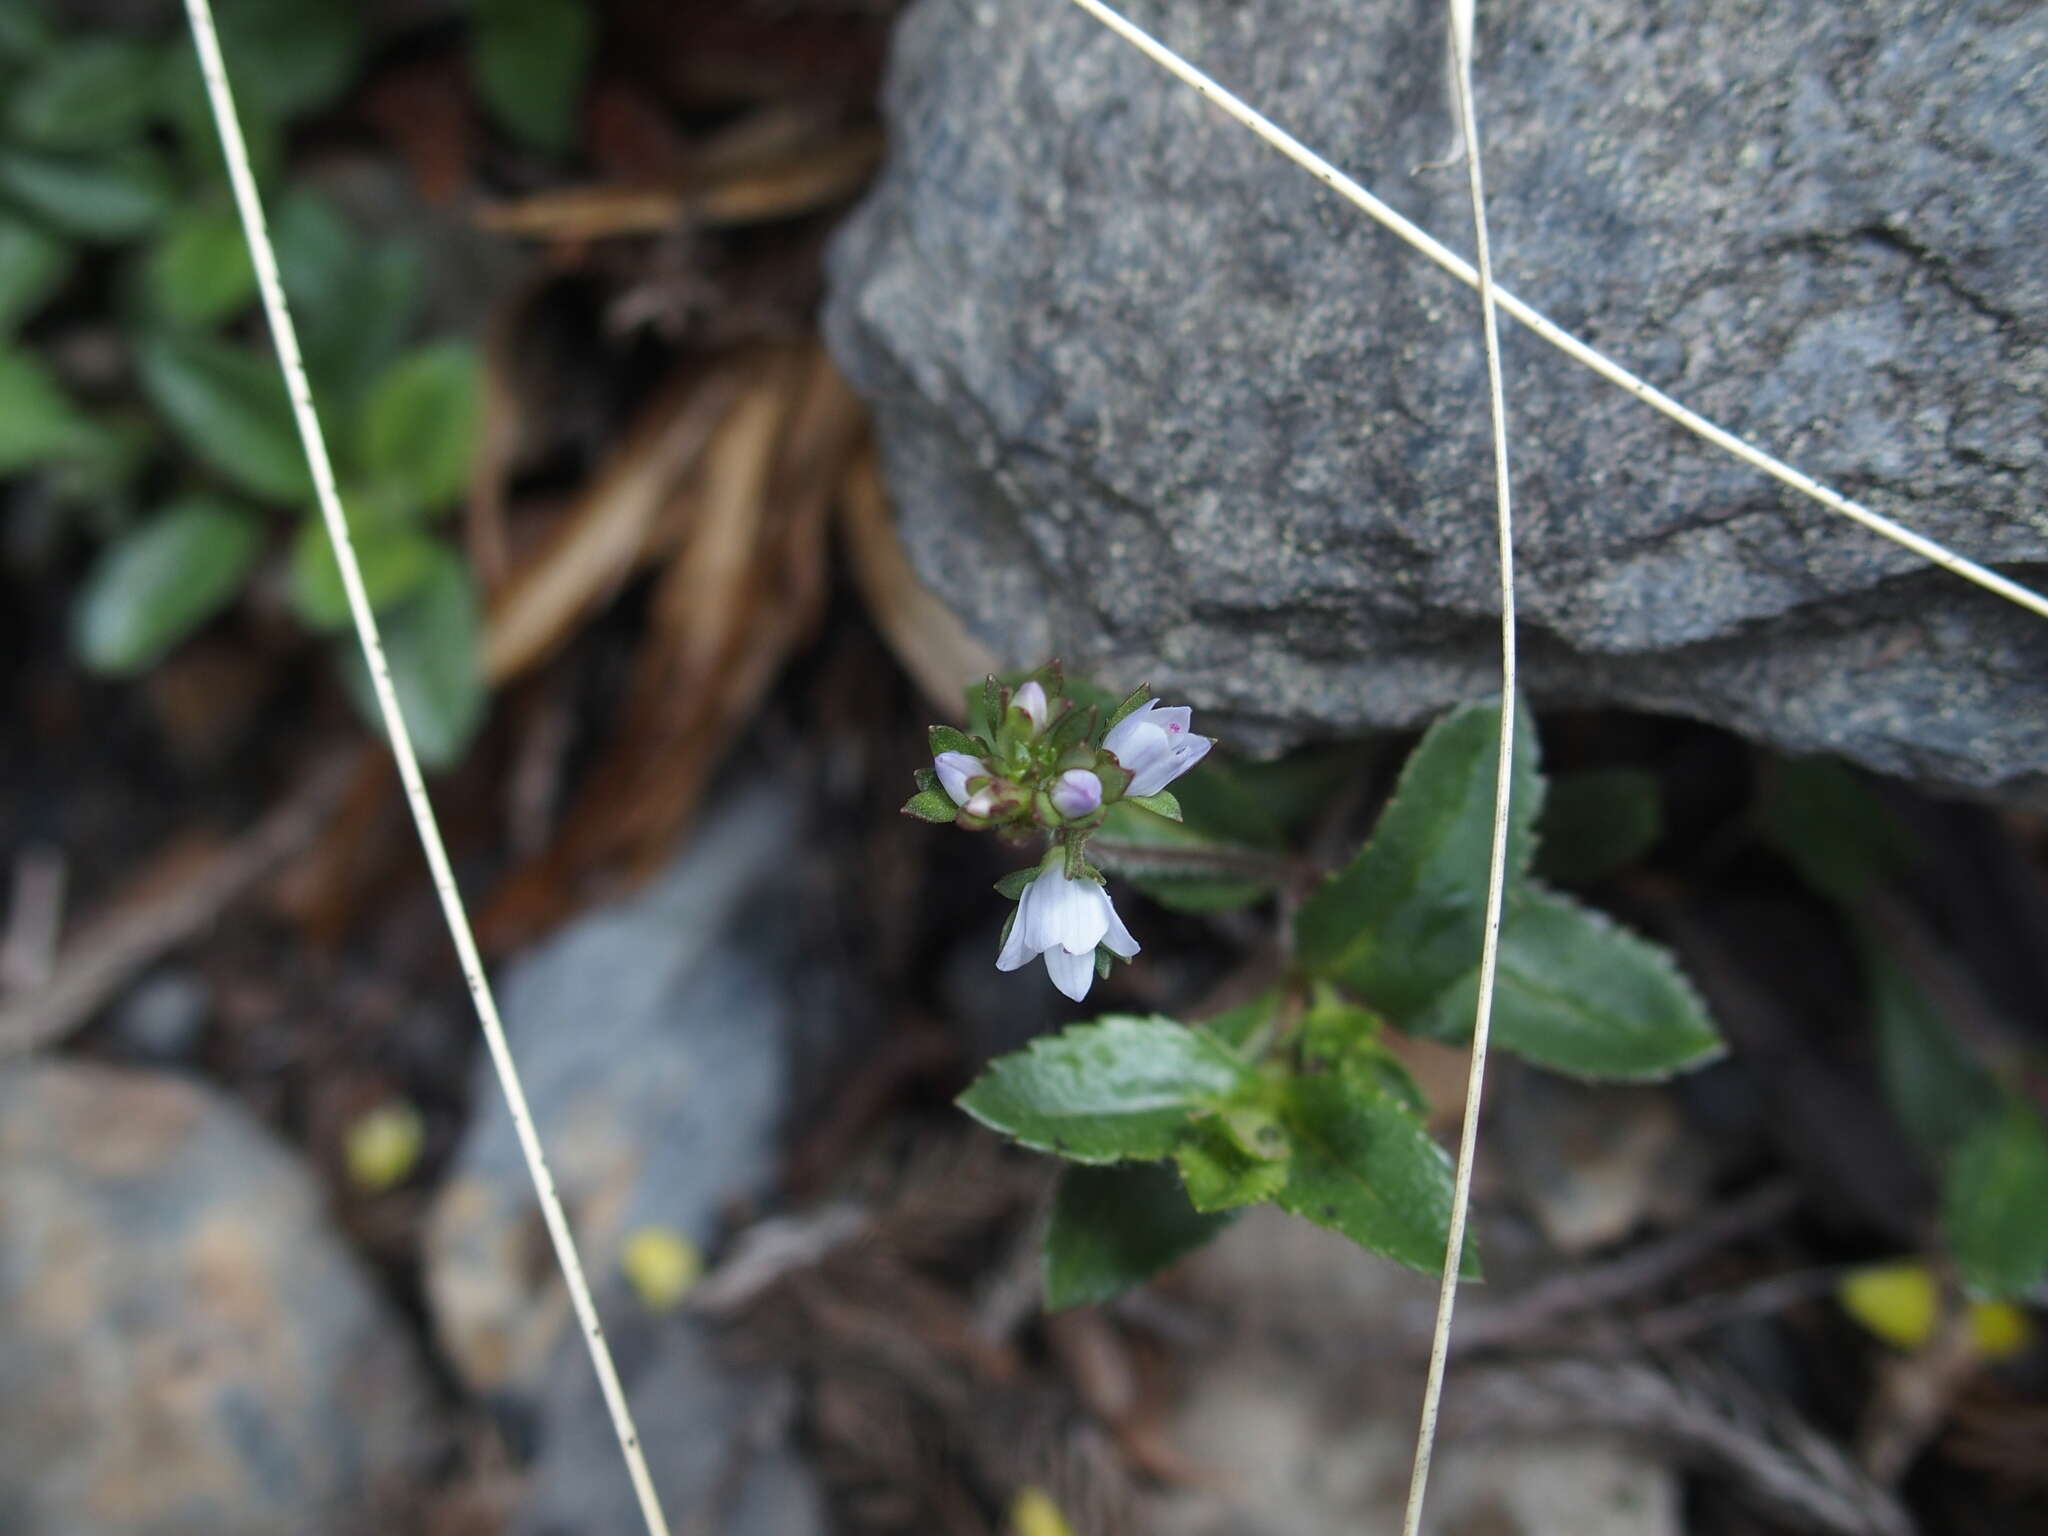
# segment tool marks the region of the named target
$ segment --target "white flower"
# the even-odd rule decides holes
[[[1107,733],[1103,745],[1133,777],[1124,793],[1135,798],[1155,794],[1199,762],[1213,744],[1212,739],[1190,733],[1191,711],[1187,706],[1160,709],[1153,699],[1127,716]]]
[[[1025,681],[1016,691],[1011,700],[1011,707],[1023,712],[1029,721],[1034,735],[1044,730],[1049,714],[1049,700],[1043,687],[1036,679]]]
[[[1061,774],[1049,794],[1052,805],[1065,818],[1078,819],[1090,815],[1100,807],[1103,799],[1103,789],[1100,779],[1092,770],[1072,769]]]
[[[957,751],[947,751],[937,755],[934,760],[934,770],[941,786],[957,806],[965,806],[970,798],[967,786],[971,779],[990,777],[990,771],[983,761],[970,754]]]
[[[1106,945],[1113,953],[1128,960],[1140,949],[1117,915],[1105,887],[1090,879],[1068,879],[1058,864],[1049,867],[1025,888],[1008,937],[996,963],[999,971],[1014,971],[1042,953],[1052,980],[1060,991],[1076,1002],[1084,999],[1095,976],[1095,954],[1098,944]]]

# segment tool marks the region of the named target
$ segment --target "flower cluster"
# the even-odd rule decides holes
[[[996,964],[1003,972],[1017,969],[1042,955],[1056,987],[1079,1002],[1097,975],[1106,975],[1112,958],[1131,959],[1140,949],[1114,910],[1101,873],[1085,859],[1086,842],[1120,800],[1178,819],[1178,808],[1165,788],[1203,758],[1213,742],[1192,732],[1188,707],[1161,708],[1142,685],[1110,713],[1070,698],[1056,661],[1011,690],[990,677],[981,695],[986,734],[974,735],[941,725],[931,728],[932,767],[919,771],[919,791],[903,809],[922,819],[993,831],[1019,844],[1050,843],[1038,864],[999,881],[998,889],[1017,901]]]

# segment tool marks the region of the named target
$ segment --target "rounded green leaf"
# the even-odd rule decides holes
[[[276,361],[268,354],[203,336],[164,334],[143,339],[136,346],[136,367],[145,393],[193,454],[244,490],[267,501],[303,503],[312,497],[310,477]]]
[[[581,0],[473,0],[473,65],[477,89],[494,116],[513,133],[542,148],[562,150],[571,141],[594,38],[590,7]]]
[[[385,372],[370,394],[364,412],[358,458],[363,472],[372,483],[419,509],[437,509],[455,500],[467,489],[481,409],[481,369],[474,348],[460,342],[446,342],[414,350]]]
[[[444,553],[441,546],[427,533],[406,523],[364,518],[350,510],[351,534],[368,601],[380,614],[418,588]],[[338,565],[322,516],[313,513],[303,520],[294,539],[290,560],[289,591],[294,610],[310,628],[323,631],[347,628],[352,619]]]
[[[101,437],[97,428],[75,407],[40,360],[24,352],[0,349],[0,476],[89,452]]]
[[[261,528],[255,517],[218,500],[196,496],[173,505],[106,547],[89,576],[74,611],[74,646],[85,666],[103,674],[126,675],[148,668],[234,597],[261,547]]]
[[[64,280],[72,265],[72,252],[60,239],[31,223],[0,211],[0,334],[11,330],[18,321],[34,313]]]
[[[172,216],[144,258],[141,277],[142,298],[152,316],[178,326],[202,326],[223,320],[247,308],[257,296],[256,280],[238,215],[229,207],[192,207]]]
[[[4,107],[6,135],[16,143],[49,150],[86,151],[133,143],[140,135],[153,107],[158,54],[151,46],[125,38],[87,35],[74,38],[50,53],[38,69],[12,87]]]
[[[469,571],[459,559],[444,550],[411,596],[395,607],[381,625],[393,685],[419,760],[428,768],[441,768],[458,761],[483,719],[486,696],[480,661],[482,623],[480,606]],[[349,641],[342,664],[345,686],[365,719],[381,727],[381,716],[360,647]]]
[[[156,225],[176,203],[176,189],[165,159],[149,146],[140,144],[90,159],[17,150],[0,154],[0,194],[58,231],[88,240],[113,242],[133,239]]]

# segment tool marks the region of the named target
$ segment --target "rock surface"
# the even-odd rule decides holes
[[[1227,732],[1250,747],[1418,721],[1497,686],[1491,472],[1474,299],[1074,7],[1031,0],[922,0],[900,25],[888,98],[894,141],[886,175],[836,243],[827,326],[836,354],[874,406],[904,538],[921,573],[1009,663],[1052,654],[1231,713]],[[1503,285],[1706,414],[1913,526],[2039,586],[2048,567],[2048,275],[2037,250],[2047,222],[2048,10],[1986,0],[1658,6],[1591,0],[1483,14],[1477,64],[1495,262]],[[2048,797],[2048,626],[1726,459],[1505,320],[1526,680],[1539,704],[1619,704],[1710,719],[1791,750],[1829,749],[1931,784]],[[1470,215],[1455,146],[1439,9],[1383,0],[1260,0],[1192,6],[1133,0],[1131,15],[1455,248],[1470,248]]]
[[[51,1062],[0,1072],[0,1448],[0,1527],[15,1536],[320,1536],[378,1528],[383,1501],[401,1492],[429,1444],[426,1387],[401,1331],[324,1221],[319,1192],[305,1171],[238,1109],[177,1078]]]
[[[822,1520],[807,1474],[767,1432],[749,1441],[778,1388],[773,1380],[727,1369],[694,1318],[650,1315],[622,1280],[620,1251],[637,1228],[663,1227],[707,1251],[720,1234],[723,1207],[771,1188],[808,974],[797,964],[787,891],[776,872],[793,863],[798,834],[788,797],[769,789],[728,797],[670,871],[632,898],[584,917],[514,964],[499,988],[508,1035],[661,1490],[673,1517],[725,1503],[710,1529],[801,1536]],[[427,1287],[442,1345],[467,1385],[500,1406],[532,1454],[531,1480],[514,1529],[534,1535],[629,1528],[639,1519],[498,1086],[482,1063],[473,1101],[480,1109],[434,1206],[427,1236]]]

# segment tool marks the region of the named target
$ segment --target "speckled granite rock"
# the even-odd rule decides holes
[[[888,99],[894,142],[886,174],[835,245],[827,328],[837,356],[873,404],[906,542],[921,573],[999,653],[1019,663],[1054,652],[1232,714],[1226,731],[1252,746],[1415,722],[1495,685],[1492,490],[1472,297],[1071,6],[1032,0],[921,0],[900,26]],[[1497,267],[1504,285],[1716,419],[1967,553],[2048,582],[2048,275],[2038,251],[2048,220],[2048,11],[2028,4],[1903,0],[1698,6],[1593,0],[1483,11],[1477,64]],[[2048,794],[2048,627],[1728,461],[1511,325],[1507,343],[1528,681],[1539,703],[1608,703],[1695,715],[1794,750],[1829,749],[1926,782],[2039,800]],[[1424,169],[1454,146],[1439,7],[1382,0],[1134,1],[1131,14],[1455,247],[1471,244],[1463,172]]]
[[[790,1054],[815,968],[799,966],[787,884],[799,833],[789,795],[759,787],[726,796],[673,866],[641,893],[575,921],[512,965],[500,987],[508,1034],[635,1411],[657,1483],[674,1517],[725,1503],[707,1530],[801,1536],[822,1519],[808,1473],[758,1421],[777,1387],[773,1378],[727,1369],[694,1317],[648,1315],[621,1279],[619,1258],[625,1238],[643,1225],[671,1229],[708,1251],[719,1236],[723,1206],[770,1190],[791,1078]],[[625,1528],[638,1521],[629,1486],[551,1253],[500,1090],[480,1064],[476,1117],[434,1206],[426,1239],[427,1288],[442,1346],[466,1383],[501,1409],[532,1456],[529,1484],[513,1529],[536,1536]]]
[[[238,1109],[177,1078],[49,1062],[0,1072],[0,1528],[15,1536],[314,1536],[373,1530],[428,1444],[425,1387],[404,1335],[325,1223],[319,1193],[306,1172]]]

